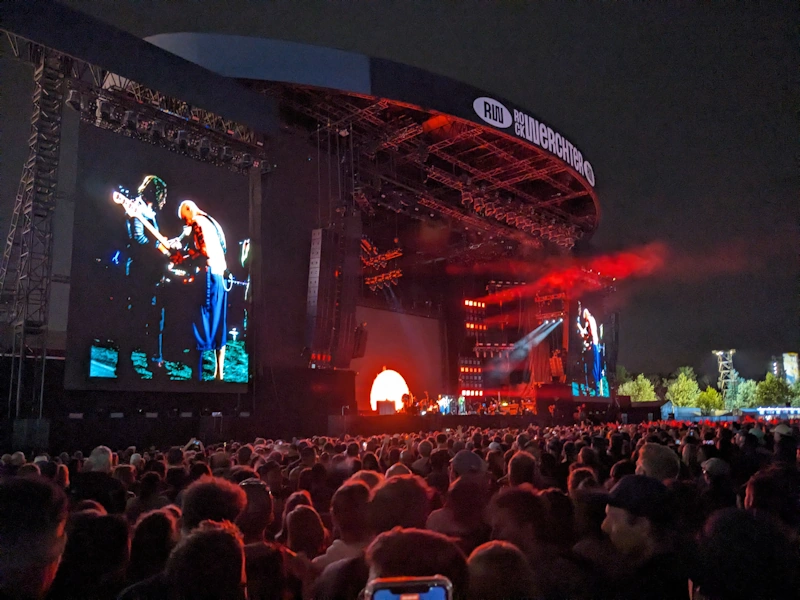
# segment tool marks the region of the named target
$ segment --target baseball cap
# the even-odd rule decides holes
[[[705,461],[701,464],[702,469],[712,477],[722,477],[730,474],[730,467],[727,462],[719,458],[712,458]]]
[[[670,515],[669,496],[669,490],[660,480],[643,475],[629,475],[622,478],[607,496],[607,505],[620,508],[635,516],[648,518],[652,521],[663,521],[669,519]]]
[[[785,423],[781,423],[773,429],[773,433],[777,435],[788,436],[792,436],[792,431],[790,427]]]
[[[474,473],[484,473],[487,469],[487,465],[480,456],[473,452],[466,450],[461,450],[452,458],[451,465],[454,473],[458,476]]]

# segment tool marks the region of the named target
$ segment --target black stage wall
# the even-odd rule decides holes
[[[63,390],[64,360],[48,360],[43,418],[41,422],[30,419],[6,420],[7,406],[3,403],[0,430],[0,453],[20,450],[57,452],[80,450],[87,451],[101,444],[117,449],[133,445],[141,448],[153,445],[162,448],[185,443],[194,436],[207,443],[232,440],[251,441],[257,436],[290,438],[325,434],[329,415],[355,414],[354,371],[315,370],[304,368],[269,368],[262,382],[263,393],[257,405],[249,394],[122,392]],[[6,357],[0,359],[0,390],[7,390],[10,359]]]
[[[329,207],[338,205],[336,178],[328,178],[328,154],[319,153],[315,142],[307,140],[307,136],[284,131],[275,136],[269,143],[269,164],[261,179],[260,233],[262,266],[259,270],[261,278],[259,286],[254,290],[257,303],[253,307],[254,326],[257,330],[257,344],[254,349],[257,381],[264,377],[269,368],[296,368],[307,365],[307,358],[302,355],[305,343],[306,323],[306,306],[312,229],[327,226],[331,213]],[[262,390],[256,387],[256,396],[260,397]]]
[[[287,439],[323,435],[327,431],[329,417],[356,414],[355,397],[355,372],[348,370],[323,370],[299,368],[297,369],[271,370],[266,373],[262,381],[262,388],[265,393],[263,417],[259,417],[266,435]]]

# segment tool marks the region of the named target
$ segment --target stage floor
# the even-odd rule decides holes
[[[585,407],[585,418],[596,423],[618,422],[635,423],[650,421],[660,418],[660,410],[657,403],[639,403],[622,408],[606,399],[590,401],[578,399],[574,401],[550,401],[543,403],[537,414],[510,415],[506,414],[482,415],[475,414],[455,415],[427,414],[423,416],[404,414],[384,415],[328,416],[328,435],[338,437],[345,434],[366,436],[401,433],[441,431],[458,428],[479,427],[483,429],[525,428],[531,425],[543,427],[574,424],[578,419],[578,410],[582,403]]]
[[[441,415],[437,414],[420,416],[401,414],[383,416],[330,416],[328,422],[328,435],[337,437],[345,434],[366,436],[386,434],[417,432],[444,431],[450,429],[476,427],[495,429],[508,427],[523,428],[529,425],[558,425],[548,413],[546,420],[535,415]],[[571,418],[564,421],[570,422]]]

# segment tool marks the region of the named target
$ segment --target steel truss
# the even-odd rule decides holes
[[[71,104],[84,120],[94,125],[181,152],[197,160],[221,164],[244,173],[252,166],[263,168],[263,139],[247,127],[165,95],[103,69],[5,31],[11,51],[16,58],[34,65],[34,86],[28,158],[24,164],[0,266],[0,317],[10,324],[12,332],[11,367],[7,415],[9,419],[42,416],[47,343],[50,291],[52,280],[53,218],[56,207],[62,112],[69,91],[74,90],[78,95]],[[192,135],[181,148],[179,140],[156,138],[152,132],[157,121],[168,126],[167,134],[182,130]],[[130,109],[137,117],[136,127],[132,128],[118,117]],[[203,139],[218,145],[210,154],[201,152]],[[103,114],[103,101],[113,112]]]
[[[53,230],[53,215],[55,210],[61,133],[61,115],[64,98],[65,60],[61,55],[43,47],[31,47],[29,56],[34,62],[34,86],[29,153],[20,181],[0,269],[0,296],[6,303],[7,316],[13,331],[12,361],[8,400],[8,417],[30,417],[37,415],[41,418],[46,357],[48,318],[52,262]],[[26,372],[26,364],[33,367],[31,372]]]
[[[733,356],[737,350],[731,349],[729,350],[717,350],[713,352],[717,356],[719,377],[718,378],[718,388],[722,394],[724,403],[726,408],[732,408],[735,400],[736,389],[738,374],[733,365]]]
[[[592,232],[597,224],[594,192],[568,170],[566,165],[543,151],[492,129],[390,100],[349,93],[321,90],[293,85],[260,82],[252,84],[258,90],[278,99],[284,113],[294,125],[310,132],[326,131],[333,136],[344,130],[352,132],[357,156],[361,195],[359,205],[380,204],[388,195],[387,188],[398,186],[416,198],[415,202],[465,230],[477,230],[505,240],[537,246],[544,241],[567,250]],[[371,189],[365,177],[388,185],[382,189]]]

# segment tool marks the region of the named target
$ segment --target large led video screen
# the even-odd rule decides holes
[[[78,178],[76,192],[65,386],[71,389],[210,391],[243,392],[250,377],[247,339],[250,284],[248,265],[250,254],[248,192],[248,177],[168,150],[81,123],[79,134]]]

